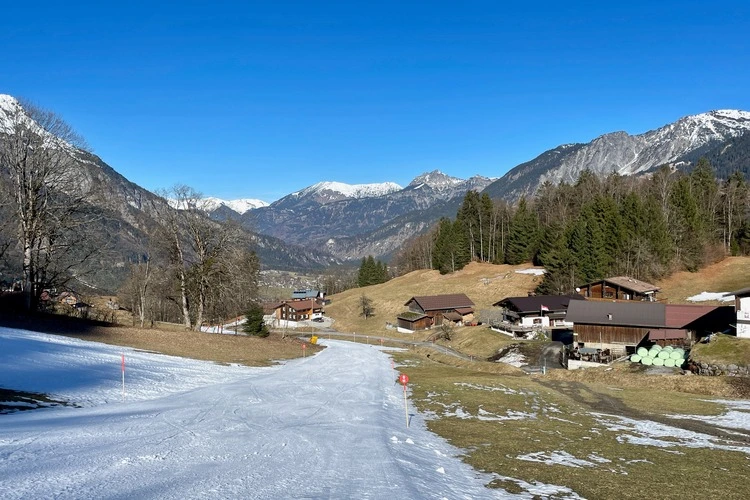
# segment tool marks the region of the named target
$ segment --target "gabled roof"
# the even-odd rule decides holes
[[[281,303],[276,306],[275,309],[279,308],[285,304],[296,311],[313,309],[320,309],[321,307],[320,303],[316,300],[309,299],[307,300],[288,300]]]
[[[517,297],[508,297],[497,302],[492,306],[502,306],[522,314],[526,314],[541,311],[542,306],[546,307],[551,311],[564,311],[568,309],[570,300],[586,300],[582,296],[576,294],[572,295],[544,295]]]
[[[473,308],[474,304],[465,294],[461,293],[462,294],[454,294],[430,296],[415,296],[408,300],[405,304],[407,307],[413,300],[419,305],[422,310],[427,311],[444,310],[464,308]]]
[[[292,292],[292,299],[303,299],[316,298],[325,294],[318,290],[297,290]]]
[[[654,285],[637,279],[624,276],[620,276],[616,277],[612,277],[594,281],[580,286],[583,287],[594,285],[598,283],[605,282],[619,287],[624,289],[643,294],[650,292],[655,292],[660,290],[660,288]]]
[[[602,325],[630,326],[641,327],[662,327],[666,326],[665,304],[650,302],[616,302],[586,301],[574,300],[569,303],[567,315],[567,320],[574,323]]]
[[[733,292],[725,293],[724,296],[727,296],[732,295],[741,297],[750,296],[750,287],[747,287]]]

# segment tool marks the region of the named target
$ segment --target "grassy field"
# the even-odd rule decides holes
[[[694,360],[714,364],[739,364],[743,365],[747,364],[750,359],[750,341],[743,339],[739,339],[733,336],[719,334],[712,338],[710,343],[704,344],[705,343],[696,344],[691,351],[691,356]]]
[[[401,371],[409,375],[413,401],[421,413],[428,416],[428,427],[467,452],[464,459],[477,469],[501,475],[494,485],[513,491],[521,490],[512,478],[567,486],[586,498],[682,498],[686,496],[717,498],[745,498],[750,488],[750,459],[741,449],[750,451],[750,432],[731,434],[702,421],[694,415],[718,415],[724,410],[720,404],[704,401],[704,397],[662,390],[663,377],[641,375],[640,387],[622,390],[603,383],[585,383],[549,377],[491,373],[483,367],[492,363],[475,363],[464,366],[450,366],[411,351],[396,355]]]

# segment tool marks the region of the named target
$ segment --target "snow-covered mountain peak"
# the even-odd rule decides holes
[[[225,206],[237,213],[242,214],[254,209],[268,206],[270,204],[262,200],[245,198],[233,200],[225,200],[208,196],[205,201],[209,204],[211,210],[215,210],[222,206]]]
[[[424,173],[414,178],[409,185],[413,187],[423,184],[427,185],[435,189],[440,190],[453,187],[465,182],[464,180],[446,175],[437,169],[430,172]]]
[[[309,195],[315,195],[334,198],[365,198],[376,197],[386,195],[403,189],[401,186],[393,182],[362,184],[355,184],[353,185],[339,182],[325,181],[317,183],[302,190],[294,194],[298,197]]]

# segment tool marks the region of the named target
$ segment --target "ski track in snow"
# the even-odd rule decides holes
[[[525,489],[520,495],[483,487],[496,476],[477,472],[458,458],[461,451],[426,429],[424,418],[409,407],[410,427],[406,428],[402,387],[394,383],[389,357],[375,346],[336,341],[323,341],[329,348],[314,356],[267,368],[226,366],[20,330],[0,328],[0,387],[39,392],[83,406],[79,408],[62,407],[0,415],[0,498],[41,498],[531,498],[534,494],[578,498],[567,488],[508,479]],[[121,353],[126,357],[126,393],[123,399],[121,387]]]

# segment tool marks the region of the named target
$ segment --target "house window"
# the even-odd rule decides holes
[[[540,318],[534,318],[533,320],[533,324],[536,325],[541,325],[542,323],[542,319]]]

